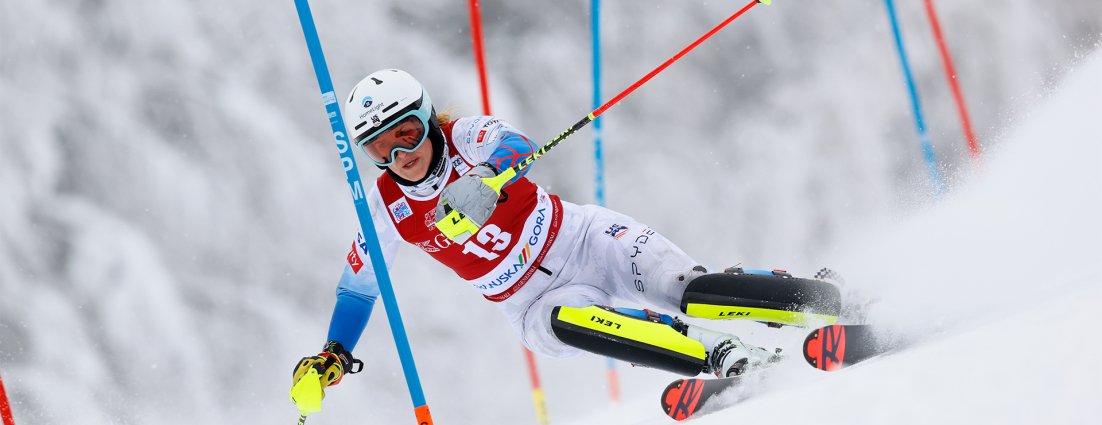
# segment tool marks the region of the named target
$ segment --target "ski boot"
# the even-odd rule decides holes
[[[706,372],[721,378],[742,375],[754,369],[765,367],[780,360],[779,349],[773,353],[764,348],[743,343],[737,336],[708,329],[693,325],[687,325],[686,336],[701,342],[708,349],[707,368]]]

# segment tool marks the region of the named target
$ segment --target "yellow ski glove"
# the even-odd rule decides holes
[[[338,384],[346,373],[353,374],[361,371],[363,364],[360,360],[354,359],[350,353],[346,351],[340,343],[331,340],[318,355],[302,358],[295,367],[293,374],[293,383],[290,393],[290,398],[303,416],[321,411],[321,402],[324,397],[324,388],[330,386]]]

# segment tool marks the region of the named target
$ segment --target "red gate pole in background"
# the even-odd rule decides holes
[[[965,103],[952,60],[945,42],[937,14],[932,0],[924,0],[925,6],[941,57],[948,81],[951,87],[967,144],[973,163],[978,165],[980,158],[980,150]]]
[[[487,116],[491,115],[491,111],[488,90],[488,83],[482,39],[482,30],[478,0],[468,0],[472,32],[471,33],[475,60],[478,70],[480,85],[480,91],[482,99],[482,113]],[[522,346],[524,352],[532,389],[532,398],[539,425],[547,425],[549,421],[549,416],[544,395],[542,390],[535,358],[531,351]]]

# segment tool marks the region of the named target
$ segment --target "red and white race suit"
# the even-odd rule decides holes
[[[672,312],[678,311],[683,285],[676,277],[687,272],[696,262],[659,233],[625,215],[593,205],[581,206],[561,201],[524,177],[503,188],[503,199],[480,231],[461,245],[447,238],[435,226],[435,209],[445,184],[421,185],[415,188],[400,185],[386,172],[379,177],[368,201],[386,263],[391,265],[399,240],[412,244],[451,269],[487,299],[497,303],[530,349],[558,357],[579,351],[558,341],[551,331],[550,316],[553,306],[611,305],[611,297],[641,302]],[[441,126],[447,140],[447,165],[441,178],[450,183],[490,157],[508,137],[521,134],[496,117],[466,117]],[[369,296],[372,302],[379,291],[361,233],[348,254],[348,264],[337,290]]]

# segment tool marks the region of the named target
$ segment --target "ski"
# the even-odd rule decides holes
[[[869,325],[830,325],[813,330],[809,333],[804,342],[802,350],[804,358],[810,366],[825,371],[836,371],[853,365],[877,356],[893,349],[898,346],[897,341],[882,329]]]
[[[714,378],[710,379],[692,378],[680,379],[669,384],[663,392],[661,398],[661,404],[665,413],[672,418],[679,421],[692,417],[699,412],[706,402],[725,390],[739,383],[741,377],[729,377],[725,378]]]
[[[700,416],[705,413],[717,411],[736,404],[750,397],[762,389],[761,385],[769,374],[768,368],[764,367],[742,375],[723,378],[691,378],[679,379],[669,384],[663,392],[660,401],[664,412],[672,418],[679,421]]]

